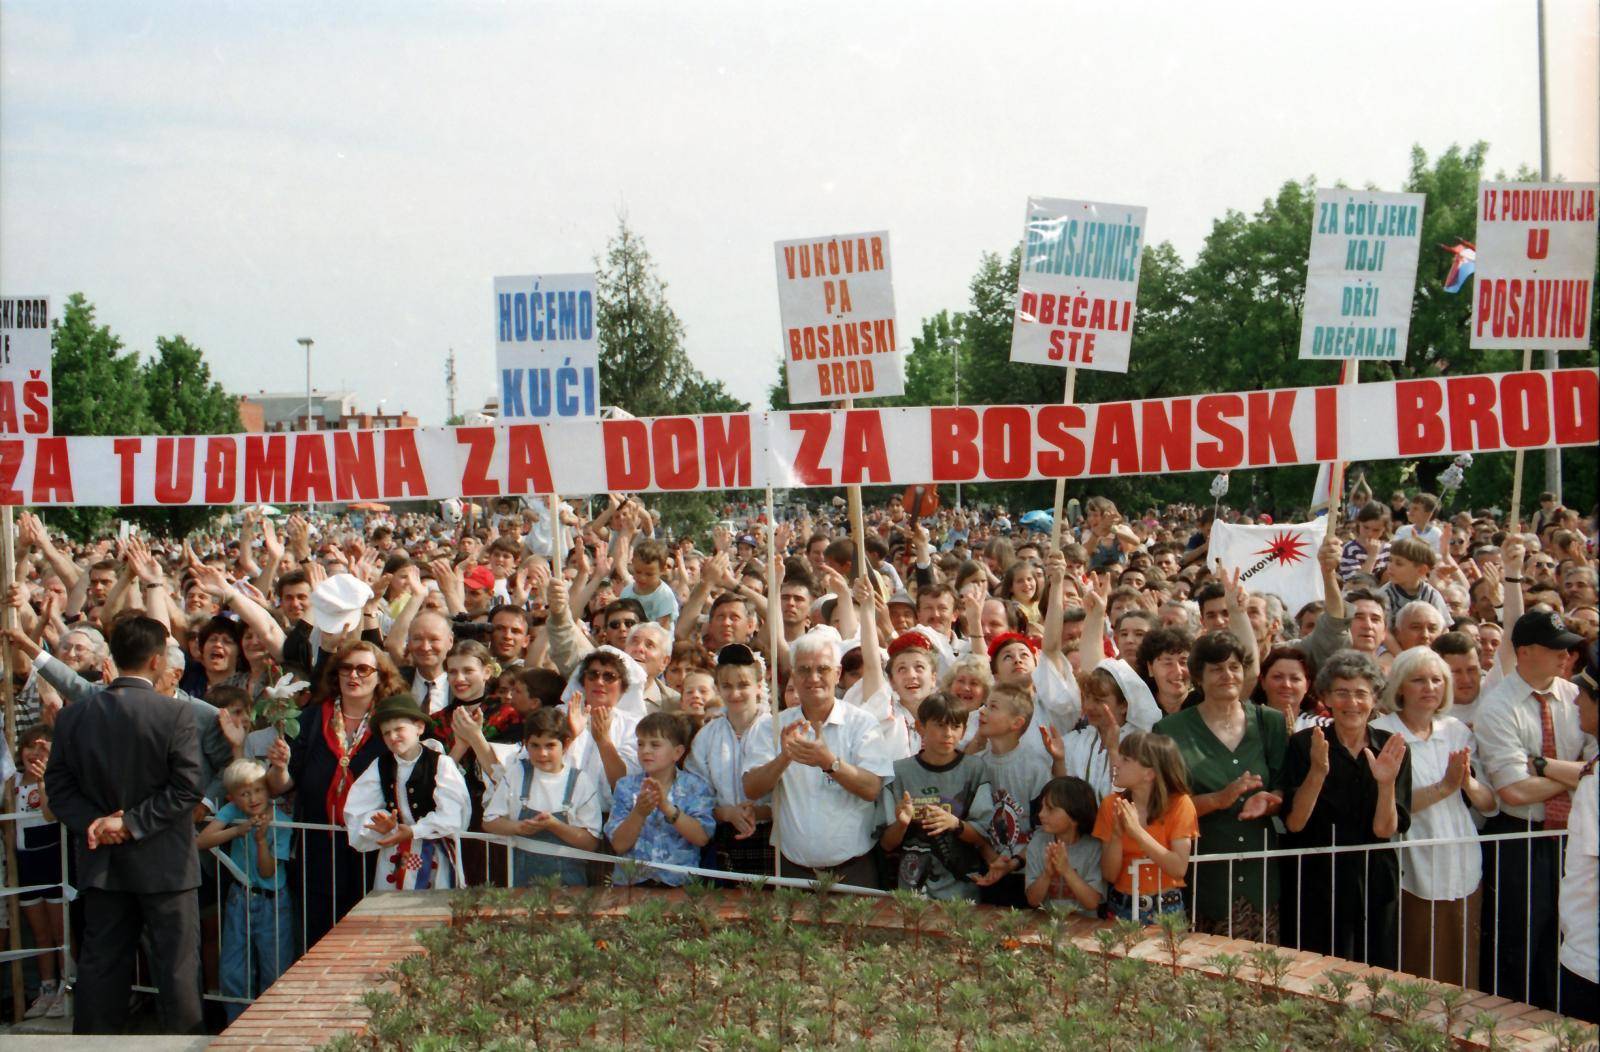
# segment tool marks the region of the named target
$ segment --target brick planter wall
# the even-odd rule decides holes
[[[213,1042],[211,1048],[276,1050],[313,1048],[341,1032],[360,1030],[367,1020],[362,994],[382,984],[384,974],[398,962],[418,952],[414,932],[451,923],[450,892],[387,892],[370,895]],[[1461,1048],[1485,1047],[1462,1038],[1467,1022],[1483,1010],[1501,1018],[1498,1040],[1503,1048],[1554,1049],[1556,1040],[1536,1029],[1555,1014],[1488,994],[1479,994],[1458,1010],[1456,1032]],[[1405,979],[1416,978],[1336,958],[1275,946],[1294,960],[1280,988],[1302,996],[1321,997],[1316,988],[1321,977],[1334,969],[1359,977],[1375,971]],[[1207,959],[1222,953],[1244,956],[1261,944],[1205,934],[1187,935],[1179,966],[1216,975]],[[1099,952],[1093,932],[1107,925],[1084,917],[1067,921],[1069,936],[1086,951]],[[682,892],[612,890],[602,895],[600,912],[624,909],[628,901],[646,894],[680,897]],[[868,922],[870,926],[901,928],[899,913],[886,898]],[[743,891],[720,895],[719,912],[725,919],[741,919]],[[1131,956],[1167,965],[1171,962],[1158,942],[1152,940],[1135,947]],[[1443,1025],[1437,1002],[1426,1017],[1437,1025]],[[1351,993],[1352,1001],[1364,998],[1365,990],[1358,985]],[[1024,941],[1043,941],[1035,931],[1019,936]],[[936,917],[923,930],[940,931]]]

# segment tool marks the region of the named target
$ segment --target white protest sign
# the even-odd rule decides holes
[[[499,379],[501,418],[510,421],[596,418],[600,410],[599,349],[597,332],[595,278],[592,273],[495,277],[496,366]]]
[[[1316,554],[1323,542],[1328,520],[1324,517],[1306,523],[1263,526],[1237,526],[1215,520],[1209,535],[1207,559],[1239,574],[1239,583],[1253,593],[1277,595],[1290,611],[1298,611],[1308,603],[1325,599],[1323,582]]]
[[[896,338],[895,315],[888,233],[883,231],[779,242],[774,245],[789,401],[793,404],[900,395],[904,388],[904,363]]]
[[[8,297],[0,297],[0,435],[49,435],[53,430],[52,353],[48,298],[43,296]]]
[[[1474,303],[1470,346],[1475,349],[1515,348],[1556,350],[1589,348],[1592,341],[1590,323],[1596,255],[1596,198],[1600,184],[1552,184],[1485,182],[1479,186]]]
[[[1316,198],[1299,353],[1300,359],[1355,359],[1404,360],[1418,260],[1425,194],[1318,189]]]
[[[1047,198],[1028,199],[1011,354],[1011,361],[1121,372],[1128,370],[1146,215],[1145,207]]]

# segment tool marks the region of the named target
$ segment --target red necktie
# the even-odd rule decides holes
[[[1535,692],[1541,711],[1541,755],[1547,759],[1558,759],[1550,693]],[[1544,801],[1545,814],[1544,829],[1566,829],[1571,803],[1570,794],[1564,790]]]

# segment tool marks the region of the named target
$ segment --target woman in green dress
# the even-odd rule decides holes
[[[1203,696],[1200,703],[1160,720],[1153,729],[1174,739],[1183,755],[1199,820],[1200,835],[1189,885],[1195,930],[1264,942],[1275,942],[1278,935],[1278,885],[1276,864],[1265,861],[1205,862],[1205,855],[1270,850],[1278,845],[1273,817],[1282,806],[1281,777],[1288,739],[1283,715],[1275,710],[1248,702],[1247,670],[1255,663],[1248,645],[1231,632],[1209,632],[1196,641],[1189,658],[1189,673]]]

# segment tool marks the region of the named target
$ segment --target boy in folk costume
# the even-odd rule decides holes
[[[422,739],[430,722],[411,694],[389,697],[378,703],[372,721],[387,749],[354,783],[345,802],[345,822],[351,845],[359,851],[380,850],[373,890],[412,890],[462,886],[457,837],[470,821],[469,791],[462,772],[437,741]]]

